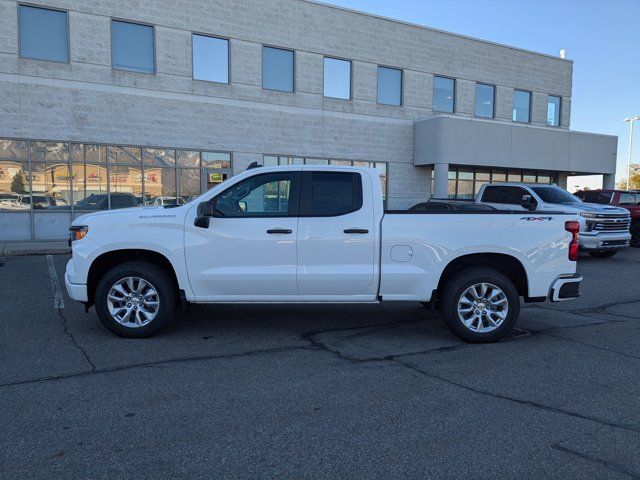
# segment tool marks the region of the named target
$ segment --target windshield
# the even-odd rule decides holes
[[[545,203],[560,204],[577,204],[581,203],[581,200],[568,192],[554,185],[549,186],[536,186],[531,188]]]
[[[575,195],[585,202],[601,204],[611,204],[612,192],[583,191]]]

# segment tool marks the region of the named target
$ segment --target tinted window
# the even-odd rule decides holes
[[[377,103],[398,106],[400,106],[402,102],[402,70],[378,66],[377,89]]]
[[[280,49],[269,47],[263,47],[263,88],[272,90],[276,90],[290,92],[294,91],[294,51]]]
[[[619,205],[638,205],[640,202],[640,194],[622,193],[621,192],[620,198]]]
[[[453,79],[435,76],[434,79],[434,87],[433,91],[434,95],[433,100],[433,109],[442,112],[453,113],[454,109],[455,83]]]
[[[584,191],[574,194],[584,202],[602,204],[610,204],[611,200],[612,194],[611,192]]]
[[[113,20],[111,33],[112,37],[112,63],[114,69],[119,69],[147,73],[153,73],[155,69],[154,62],[154,32],[153,27],[145,25]]]
[[[342,172],[311,172],[305,175],[305,181],[303,192],[305,200],[302,214],[313,216],[331,216],[342,215],[359,210],[362,205],[362,195],[361,178],[359,174]]]
[[[513,98],[513,121],[517,122],[521,122],[528,123],[530,120],[530,99],[531,95],[530,92],[525,91],[515,90]]]
[[[297,207],[294,203],[295,174],[290,172],[281,172],[254,176],[242,181],[228,189],[216,197],[216,210],[220,216],[229,217],[281,216],[295,215]]]
[[[64,62],[69,61],[68,50],[68,20],[67,13],[59,11],[20,5],[19,10],[19,32],[20,56],[34,59]]]
[[[482,201],[489,203],[512,204],[518,205],[521,204],[523,194],[527,196],[528,192],[524,189],[519,187],[507,186],[488,186],[483,193]]]
[[[229,79],[229,40],[193,34],[193,75],[195,79],[223,83],[228,83]]]
[[[476,84],[475,114],[477,117],[488,118],[494,118],[494,93],[495,87],[491,85],[480,84]]]
[[[547,125],[554,126],[560,126],[560,121],[561,98],[557,96],[552,96],[548,96],[547,121]]]
[[[343,99],[351,99],[351,62],[332,58],[324,58],[324,96],[329,97]]]
[[[135,197],[136,196],[130,195],[111,195],[111,209],[125,208],[137,206],[138,202]]]

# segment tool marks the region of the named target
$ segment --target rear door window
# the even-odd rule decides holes
[[[526,190],[520,187],[508,186],[486,186],[482,197],[482,201],[487,203],[510,204],[521,204],[522,196],[529,194]]]
[[[360,210],[363,204],[362,185],[360,173],[342,172],[304,172],[303,179],[301,211],[301,216],[340,216]]]

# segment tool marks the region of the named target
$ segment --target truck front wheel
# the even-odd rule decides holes
[[[640,248],[640,224],[636,224],[638,225],[633,226],[631,230],[631,234],[632,236],[630,244],[631,246],[636,248]]]
[[[518,318],[520,307],[520,301],[518,292],[512,281],[499,272],[489,268],[471,268],[458,273],[448,280],[444,287],[441,306],[443,318],[454,334],[469,342],[493,342],[510,332]]]
[[[153,335],[170,323],[174,316],[177,303],[176,286],[167,273],[161,268],[151,263],[134,261],[118,265],[107,272],[98,283],[95,294],[95,304],[97,313],[104,326],[113,333],[121,337],[134,338],[145,338]]]

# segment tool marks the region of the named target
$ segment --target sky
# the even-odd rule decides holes
[[[640,0],[323,0],[328,3],[534,51],[558,56],[561,49],[566,49],[566,57],[574,61],[571,121],[570,129],[618,136],[617,179],[626,177],[629,133],[629,124],[623,122],[625,117],[640,115]],[[568,185],[568,190],[575,190],[575,185],[598,187],[602,178],[573,177]],[[640,164],[640,120],[634,124],[634,145],[632,161]]]

